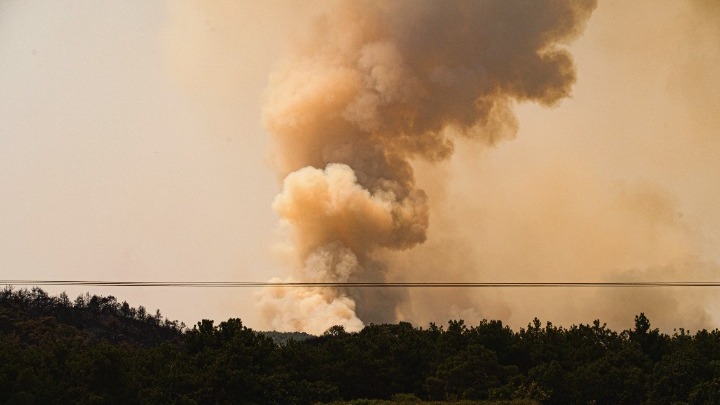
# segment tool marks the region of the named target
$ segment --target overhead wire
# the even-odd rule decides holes
[[[618,288],[663,287],[720,287],[720,281],[630,281],[608,282],[285,282],[263,281],[126,281],[92,280],[19,280],[0,280],[0,285],[35,286],[86,286],[109,287],[181,287],[204,288],[257,288],[270,287],[293,288],[301,287],[332,288],[477,288]]]

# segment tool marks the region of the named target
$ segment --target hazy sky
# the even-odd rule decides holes
[[[271,206],[282,185],[271,164],[271,142],[261,120],[268,77],[293,39],[303,36],[313,16],[331,3],[281,2],[53,1],[0,1],[0,279],[169,280],[265,280],[289,275],[285,241],[287,236]],[[602,1],[591,17],[583,34],[567,48],[574,54],[578,78],[570,97],[551,109],[527,103],[515,106],[520,129],[516,138],[490,147],[459,140],[454,158],[437,166],[416,162],[416,178],[430,198],[431,212],[427,243],[408,252],[387,254],[391,278],[406,281],[593,281],[665,279],[717,279],[720,274],[720,115],[720,8],[711,1]],[[560,323],[589,322],[598,317],[623,328],[642,310],[660,326],[712,327],[720,318],[720,303],[714,290],[669,290],[659,291],[473,291],[461,293],[412,290],[395,317],[417,322],[444,321],[451,316],[499,317],[519,327],[536,315]],[[268,327],[255,305],[258,290],[234,289],[91,288],[94,293],[109,294],[185,322],[239,317],[252,327]],[[65,290],[73,297],[87,289],[72,287]]]

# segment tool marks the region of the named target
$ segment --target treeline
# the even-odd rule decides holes
[[[178,323],[162,319],[158,310],[154,317],[109,297],[85,295],[71,303],[66,297],[50,297],[38,288],[30,290],[3,290],[0,296],[0,403],[161,403],[166,404],[221,403],[267,404],[368,403],[435,401],[465,401],[496,400],[519,404],[720,404],[720,331],[678,332],[668,336],[652,328],[644,314],[636,316],[634,328],[617,333],[599,322],[563,328],[536,320],[517,332],[497,321],[484,320],[475,325],[466,325],[462,320],[421,328],[406,323],[368,326],[358,333],[348,333],[338,326],[329,329],[322,337],[301,336],[278,344],[269,336],[246,328],[238,318],[219,323],[204,319],[189,329]]]

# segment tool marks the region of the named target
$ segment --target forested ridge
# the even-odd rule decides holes
[[[298,404],[334,403],[373,404],[449,403],[481,403],[534,404],[720,404],[720,330],[689,332],[681,329],[669,336],[653,328],[643,313],[636,316],[634,328],[620,332],[612,331],[599,321],[565,328],[536,320],[516,332],[496,320],[483,320],[473,325],[455,319],[442,326],[415,327],[409,323],[370,325],[357,333],[348,333],[336,325],[320,336],[253,331],[236,318],[218,323],[204,319],[191,328],[140,307],[135,308],[114,298],[85,294],[72,301],[64,294],[54,298],[38,288],[15,290],[8,288],[0,291],[0,403],[118,403],[192,404],[197,403]]]

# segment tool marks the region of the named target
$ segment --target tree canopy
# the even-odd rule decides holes
[[[0,403],[176,403],[308,404],[325,403],[379,404],[402,403],[467,403],[552,404],[720,404],[720,330],[691,332],[681,329],[670,336],[652,328],[650,321],[643,313],[636,316],[634,328],[616,333],[600,321],[563,328],[536,319],[516,332],[498,320],[482,320],[473,326],[461,320],[450,320],[446,326],[415,327],[409,323],[370,325],[354,334],[337,325],[318,337],[300,333],[258,332],[246,327],[239,318],[221,322],[202,320],[190,328],[139,308],[109,297],[85,294],[71,302],[65,294],[53,298],[40,289],[16,290],[6,288],[0,292]]]

